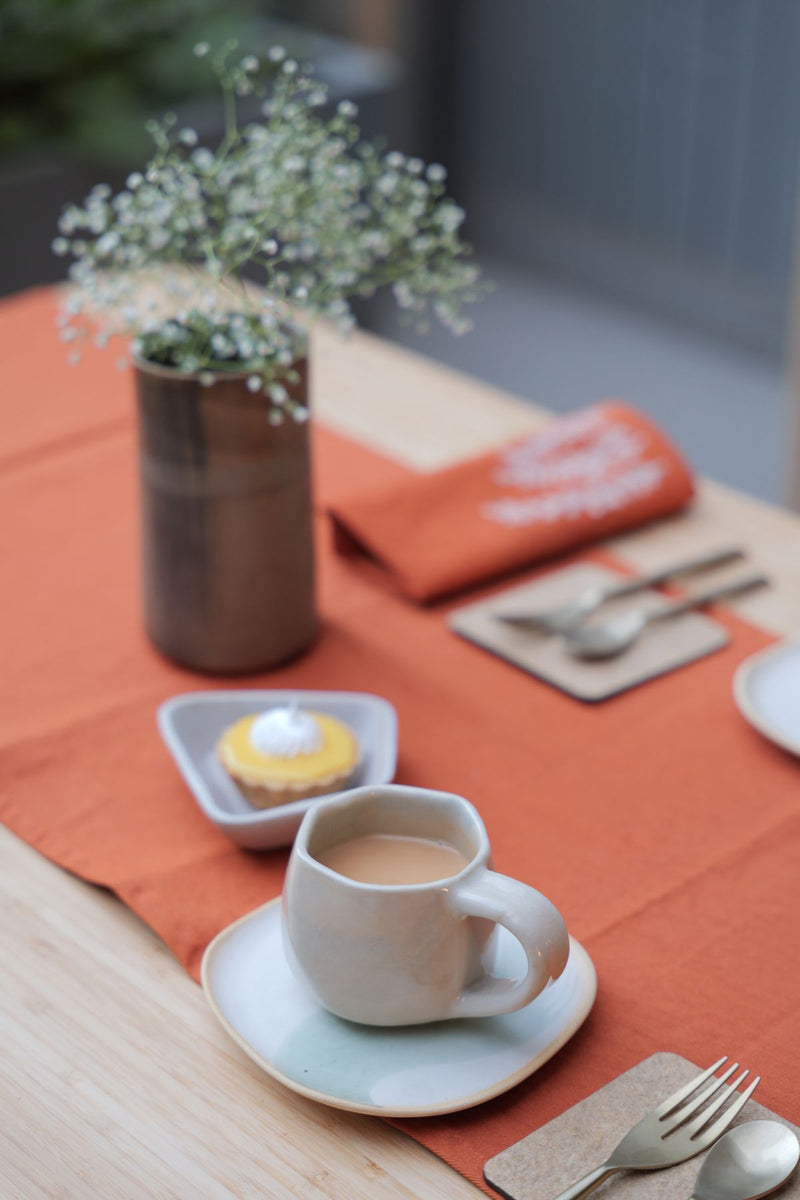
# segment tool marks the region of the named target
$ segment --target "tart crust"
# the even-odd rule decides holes
[[[225,730],[217,746],[218,759],[250,804],[261,809],[271,808],[294,801],[335,792],[348,784],[359,764],[360,758],[358,743],[354,733],[345,723],[325,714],[307,713],[316,720],[323,733],[323,748],[317,752],[289,757],[262,754],[249,741],[249,729],[258,714],[241,719]]]

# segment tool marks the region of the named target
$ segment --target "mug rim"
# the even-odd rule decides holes
[[[422,892],[427,889],[440,890],[443,884],[452,884],[476,869],[487,866],[490,849],[487,831],[478,810],[468,799],[455,793],[391,783],[382,785],[367,785],[349,790],[315,806],[306,813],[296,836],[292,853],[307,866],[338,882],[355,890],[373,891],[378,890],[381,894],[394,893]],[[309,837],[318,819],[333,810],[346,809],[352,804],[388,793],[392,795],[405,794],[419,800],[424,797],[457,802],[470,819],[476,838],[476,848],[466,865],[457,872],[424,882],[394,883],[374,883],[353,879],[334,870],[313,856],[308,847]]]

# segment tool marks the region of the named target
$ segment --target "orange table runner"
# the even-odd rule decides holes
[[[796,760],[763,740],[742,720],[731,699],[731,676],[738,662],[771,639],[729,616],[730,647],[603,705],[583,706],[448,633],[442,606],[423,609],[397,597],[365,564],[358,568],[333,554],[327,521],[319,517],[321,638],[311,653],[286,669],[247,679],[247,685],[368,690],[387,696],[399,712],[399,781],[462,793],[476,804],[486,821],[498,869],[530,882],[552,897],[595,962],[599,980],[598,1002],[583,1029],[548,1065],[508,1094],[465,1114],[396,1123],[479,1184],[485,1160],[655,1050],[673,1050],[701,1063],[727,1052],[765,1076],[758,1097],[766,1106],[800,1122],[800,1101],[792,1055],[800,993],[798,959],[800,800]],[[50,859],[114,891],[161,935],[196,978],[203,947],[220,928],[280,892],[287,852],[242,852],[205,821],[155,731],[155,709],[171,693],[218,685],[169,665],[148,645],[141,630],[138,594],[137,497],[130,383],[107,359],[87,373],[64,365],[62,347],[51,348],[52,297],[45,291],[0,305],[0,331],[6,368],[17,383],[4,391],[6,440],[2,475],[3,653],[5,680],[0,738],[0,817]],[[316,440],[317,497],[320,509],[355,483],[368,485],[403,469],[319,429]]]

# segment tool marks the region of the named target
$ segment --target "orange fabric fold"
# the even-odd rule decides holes
[[[654,423],[628,404],[605,401],[552,422],[544,430],[495,452],[438,472],[351,493],[336,499],[330,506],[339,551],[372,557],[391,573],[400,589],[416,600],[427,601],[674,512],[688,503],[694,494],[693,475],[681,455]]]
[[[724,650],[597,707],[582,705],[447,632],[443,606],[411,605],[332,552],[326,518],[318,516],[321,637],[309,654],[278,671],[247,679],[246,686],[373,691],[390,699],[399,716],[399,781],[460,793],[475,802],[487,825],[497,869],[531,883],[554,899],[597,966],[598,1000],[585,1026],[543,1069],[502,1097],[463,1114],[395,1123],[480,1185],[484,1161],[655,1050],[672,1050],[704,1064],[727,1052],[763,1075],[758,1099],[790,1120],[800,1122],[800,1104],[791,1054],[800,997],[800,963],[792,952],[799,924],[800,798],[797,761],[760,737],[737,713],[730,679],[739,662],[771,639],[723,612],[732,640]],[[125,424],[109,426],[79,372],[47,358],[37,381],[45,408],[64,410],[79,436],[55,440],[43,423],[38,448],[0,478],[0,552],[5,568],[0,648],[6,673],[0,727],[0,816],[10,829],[55,862],[114,892],[154,929],[196,979],[204,947],[221,928],[281,892],[288,851],[241,851],[204,818],[159,737],[154,716],[160,701],[177,692],[220,686],[164,662],[142,635],[139,607],[134,430],[127,383],[109,361],[104,387]],[[315,473],[319,507],[331,506],[355,481],[366,491],[384,480],[415,481],[409,472],[319,428],[315,432]],[[12,303],[0,308],[4,356],[29,363],[50,329],[32,306],[25,321]],[[18,397],[2,394],[8,428],[17,417]]]

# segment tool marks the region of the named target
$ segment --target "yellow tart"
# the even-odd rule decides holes
[[[224,731],[217,747],[218,756],[223,766],[250,803],[259,808],[266,808],[339,790],[347,785],[359,764],[359,746],[354,733],[346,724],[327,714],[299,710],[293,707],[274,709],[242,718]]]

